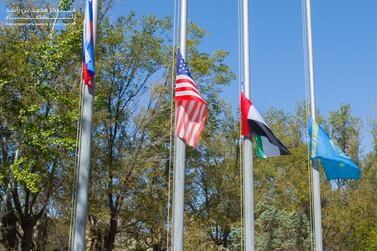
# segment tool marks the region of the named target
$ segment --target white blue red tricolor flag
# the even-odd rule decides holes
[[[184,60],[179,50],[178,53],[176,71],[176,88],[175,92],[176,108],[176,135],[189,145],[195,147],[198,141],[205,122],[208,110],[207,109],[207,104],[202,98],[197,86],[192,78],[191,73]]]
[[[83,65],[82,63],[83,71],[83,79],[85,83],[90,87],[92,87],[92,79],[94,75],[95,71],[94,62],[94,47],[93,24],[93,11],[92,0],[87,0],[86,3],[84,22],[83,35],[82,48],[83,46]]]

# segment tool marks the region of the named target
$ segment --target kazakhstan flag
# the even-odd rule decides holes
[[[320,159],[324,168],[327,180],[340,179],[360,179],[360,170],[352,159],[347,155],[331,140],[329,136],[323,128],[315,122],[313,123],[311,119],[309,121],[310,153],[310,159]]]

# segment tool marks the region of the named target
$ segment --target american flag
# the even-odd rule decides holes
[[[176,135],[183,140],[189,145],[193,147],[197,144],[199,137],[204,125],[208,111],[206,102],[202,98],[197,86],[191,77],[191,73],[179,50],[178,53],[176,71],[176,89],[175,93],[176,107]]]

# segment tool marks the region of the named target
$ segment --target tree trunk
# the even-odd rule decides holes
[[[23,234],[21,242],[21,247],[22,251],[30,251],[34,247],[33,238],[33,229],[35,224],[30,220],[25,220],[22,226]]]
[[[11,204],[11,202],[9,196],[6,202],[5,211],[5,212],[2,218],[2,229],[1,227],[2,240],[4,247],[7,250],[16,250],[18,245],[17,230],[17,217]]]
[[[154,244],[152,247],[152,251],[162,251],[163,250],[160,244]]]
[[[116,233],[117,231],[117,216],[115,213],[111,213],[111,215],[109,227],[106,231],[104,238],[104,250],[107,251],[112,251],[114,245]]]
[[[89,221],[90,225],[89,234],[90,243],[89,250],[92,251],[102,251],[102,235],[101,231],[97,218],[93,215],[89,215]]]
[[[45,251],[45,247],[47,243],[48,230],[47,232],[48,222],[47,213],[44,213],[44,214],[37,225],[37,229],[36,246],[36,251]]]
[[[303,241],[305,239],[305,235],[304,231],[305,231],[303,222],[303,218],[301,214],[300,212],[300,214],[295,217],[299,217],[299,222],[298,227],[295,238],[295,250],[303,250],[305,249]]]
[[[226,230],[223,234],[223,241],[222,245],[225,249],[226,248],[228,247],[228,243],[229,231]]]

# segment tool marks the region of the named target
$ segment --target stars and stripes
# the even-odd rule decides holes
[[[179,50],[178,53],[176,71],[176,89],[175,93],[176,107],[176,135],[183,140],[189,145],[193,147],[197,144],[199,137],[204,125],[208,111],[206,102],[202,98],[197,86],[192,78],[191,73]]]
[[[94,75],[95,71],[94,62],[94,52],[93,19],[93,9],[92,0],[87,0],[86,3],[84,22],[82,47],[83,51],[83,65],[82,63],[83,71],[83,79],[86,84],[90,87],[92,87],[92,79]]]

